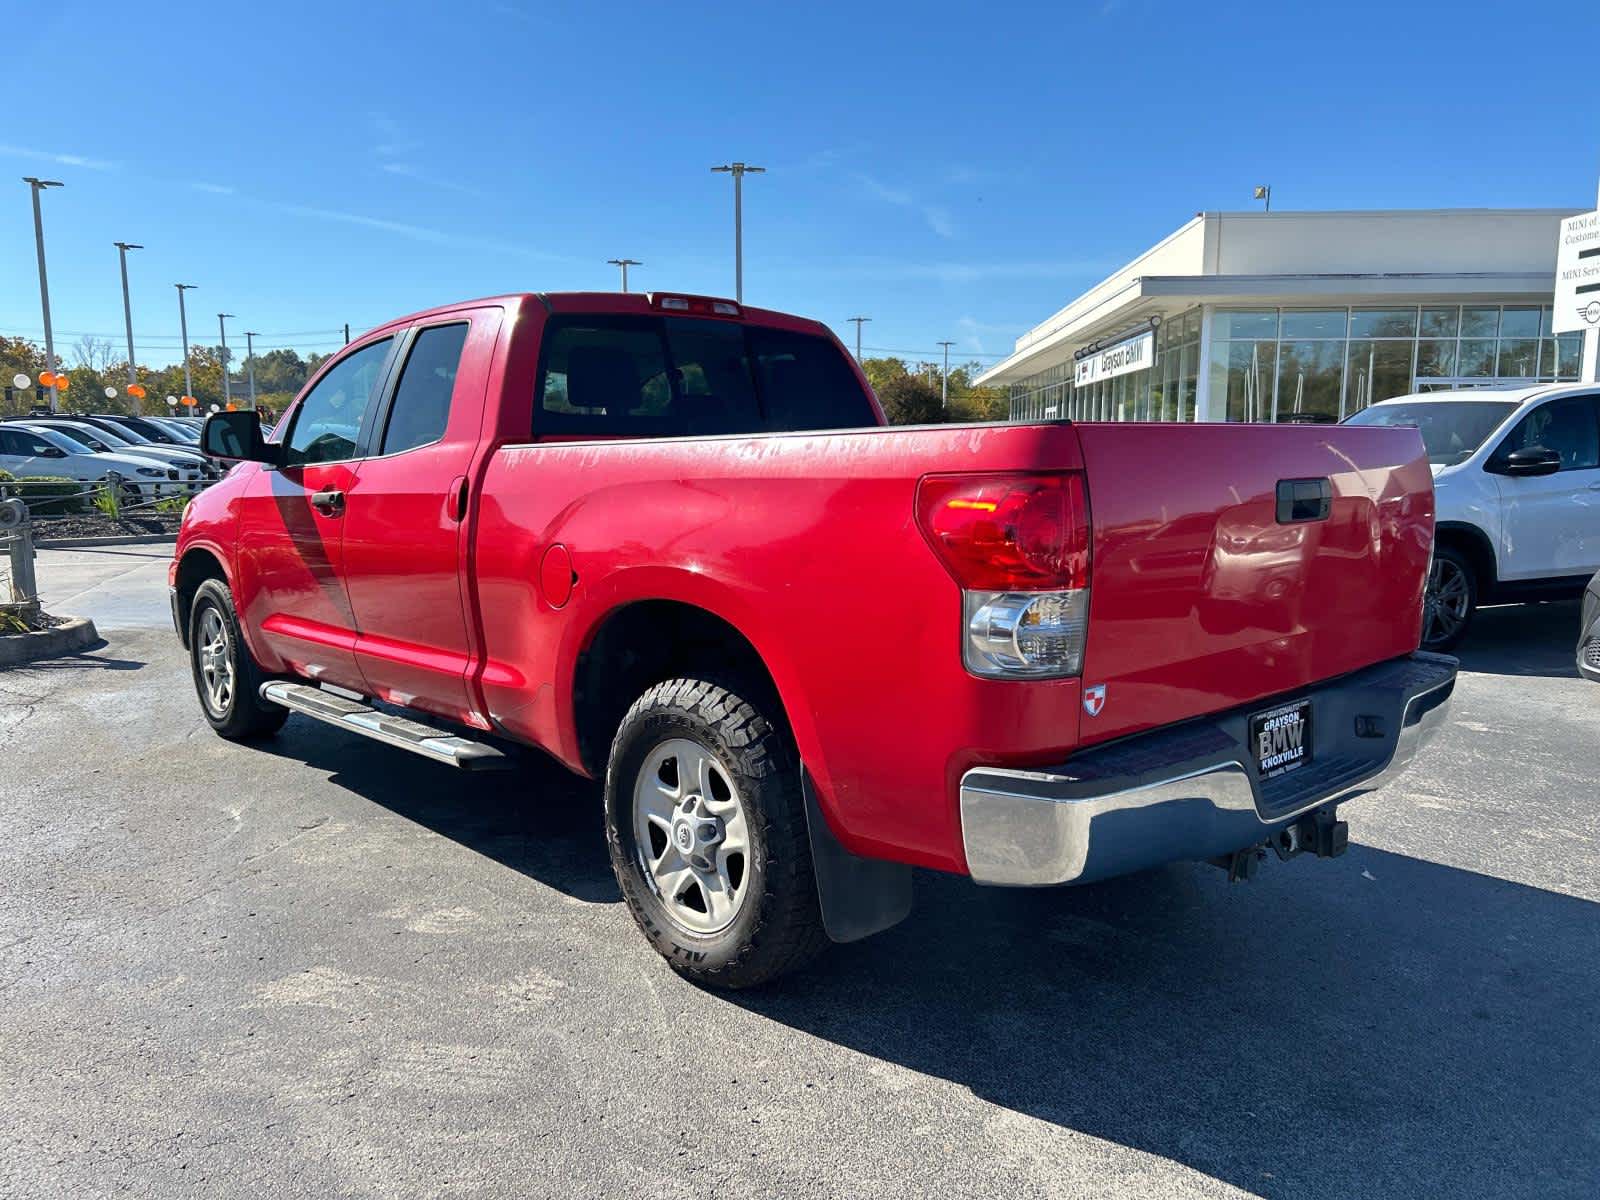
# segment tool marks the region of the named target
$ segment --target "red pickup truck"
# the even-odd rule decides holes
[[[1092,881],[1178,860],[1211,860],[1241,878],[1267,853],[1338,855],[1348,834],[1334,809],[1403,766],[1446,713],[1456,661],[1417,652],[1434,527],[1430,472],[1417,431],[1408,428],[1067,423],[889,428],[860,369],[824,325],[723,300],[684,295],[524,294],[444,307],[372,330],[323,364],[267,441],[250,412],[214,414],[203,431],[206,453],[242,462],[187,507],[170,573],[172,609],[207,721],[225,738],[273,733],[292,710],[464,769],[514,766],[521,744],[604,782],[605,823],[615,875],[640,929],[677,970],[706,983],[746,987],[800,964],[831,940],[852,940],[896,923],[910,909],[912,866],[965,874],[982,884],[1034,886]]]

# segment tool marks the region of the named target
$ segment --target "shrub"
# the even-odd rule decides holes
[[[86,507],[86,498],[80,494],[86,486],[78,481],[51,476],[24,476],[14,480],[14,484],[25,485],[6,489],[25,501],[34,516],[82,512]]]

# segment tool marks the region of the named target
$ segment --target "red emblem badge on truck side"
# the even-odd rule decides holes
[[[1083,695],[1083,706],[1086,713],[1092,717],[1098,716],[1103,709],[1105,704],[1107,687],[1104,683],[1092,687],[1086,688]]]

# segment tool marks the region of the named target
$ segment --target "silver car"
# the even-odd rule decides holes
[[[1587,584],[1582,604],[1577,655],[1577,664],[1580,676],[1600,683],[1600,571]]]

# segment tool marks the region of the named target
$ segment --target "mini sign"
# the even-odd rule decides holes
[[[1149,368],[1153,361],[1154,332],[1147,331],[1079,359],[1076,365],[1075,386],[1081,387],[1135,371]]]
[[[1553,302],[1553,333],[1581,332],[1600,329],[1600,210],[1563,219],[1560,227]]]

